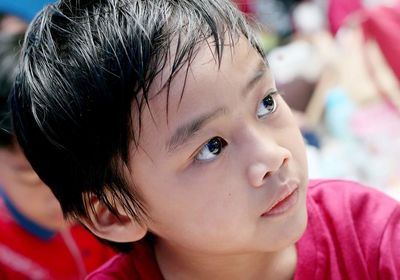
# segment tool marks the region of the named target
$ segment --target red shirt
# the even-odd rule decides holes
[[[295,280],[306,279],[391,279],[400,279],[400,203],[373,189],[367,188],[347,181],[331,180],[329,181],[316,181],[311,183],[308,198],[308,206],[309,220],[305,234],[297,244],[298,254],[298,265]]]
[[[245,13],[248,14],[252,13],[251,5],[251,1],[249,0],[234,0],[234,1],[240,10]]]
[[[84,279],[88,273],[94,270],[115,255],[112,250],[99,242],[86,230],[80,226],[75,226],[61,233],[57,233],[49,239],[45,240],[31,233],[16,223],[0,198],[0,279],[5,280],[39,279],[42,280],[69,280]]]
[[[294,280],[325,279],[400,279],[400,206],[398,202],[375,190],[348,181],[336,180],[310,181],[307,197],[308,225],[303,237],[296,244],[298,256],[298,262]],[[148,243],[141,241],[135,244],[131,253],[117,255],[86,279],[100,280],[117,279],[121,280],[128,279],[152,280],[163,279],[156,262],[152,248]]]

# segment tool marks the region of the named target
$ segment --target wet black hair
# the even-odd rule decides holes
[[[117,216],[116,204],[122,205],[126,213],[141,223],[147,216],[145,204],[136,187],[132,184],[129,164],[132,148],[139,136],[141,124],[140,118],[132,120],[132,110],[142,110],[147,104],[150,88],[154,80],[162,71],[166,71],[166,64],[171,63],[163,89],[167,88],[178,72],[182,71],[186,74],[198,50],[206,44],[211,48],[217,63],[219,63],[225,46],[232,47],[240,36],[244,36],[262,56],[262,52],[246,20],[237,8],[228,0],[62,0],[42,11],[30,26],[25,39],[20,70],[16,80],[13,102],[13,120],[17,138],[33,168],[53,192],[60,202],[65,215],[81,218],[88,217],[93,208],[91,197],[95,196]],[[138,122],[138,130],[133,129],[133,122]]]

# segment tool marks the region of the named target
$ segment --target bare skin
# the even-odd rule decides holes
[[[297,257],[294,243],[301,237],[305,229],[307,219],[305,202],[307,183],[307,166],[303,140],[290,110],[276,90],[275,84],[267,67],[258,53],[245,40],[241,39],[233,49],[233,56],[229,50],[225,51],[220,70],[208,48],[204,47],[192,63],[182,100],[180,95],[183,84],[183,74],[177,76],[172,84],[169,100],[169,113],[166,117],[166,94],[161,93],[150,99],[151,114],[147,107],[142,116],[143,129],[139,143],[140,148],[132,153],[131,166],[134,181],[148,207],[150,218],[146,225],[146,230],[156,235],[155,252],[160,267],[165,279],[292,279],[296,267]],[[277,202],[289,196],[292,202],[288,208],[275,215],[269,215],[270,210]]]
[[[50,230],[58,231],[62,229],[66,226],[60,205],[50,190],[40,179],[34,171],[18,146],[12,148],[0,148],[0,185],[16,208],[26,217],[38,224]]]

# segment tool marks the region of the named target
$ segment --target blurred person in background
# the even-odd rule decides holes
[[[400,61],[398,60],[400,36],[399,30],[400,0],[362,1],[350,1],[340,0],[322,1],[304,1],[295,7],[292,14],[292,21],[295,32],[286,45],[273,48],[267,56],[279,89],[285,92],[284,98],[291,108],[296,110],[308,147],[310,166],[309,170],[311,178],[346,178],[372,185],[400,200],[400,165],[398,161],[400,150],[398,143],[400,127]],[[346,164],[336,164],[342,161]]]
[[[0,31],[10,33],[16,32],[20,32],[24,31],[29,23],[35,16],[38,11],[46,5],[55,1],[47,0],[0,0]]]
[[[32,169],[15,140],[13,133],[10,115],[9,99],[19,55],[20,46],[24,35],[23,31],[27,26],[27,21],[33,17],[33,12],[22,12],[16,16],[9,15],[10,10],[5,11],[0,9],[0,64],[0,279],[83,279],[90,272],[98,267],[115,254],[111,249],[102,244],[80,225],[65,221],[62,212],[60,205],[48,187],[43,183]],[[1,1],[0,8],[8,1]]]

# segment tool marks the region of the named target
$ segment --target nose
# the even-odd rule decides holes
[[[278,171],[286,167],[291,157],[291,152],[286,148],[279,144],[277,140],[273,136],[254,131],[248,135],[245,154],[247,166],[246,171],[249,183],[252,187],[259,187],[263,185],[268,178],[272,177],[278,173]]]

